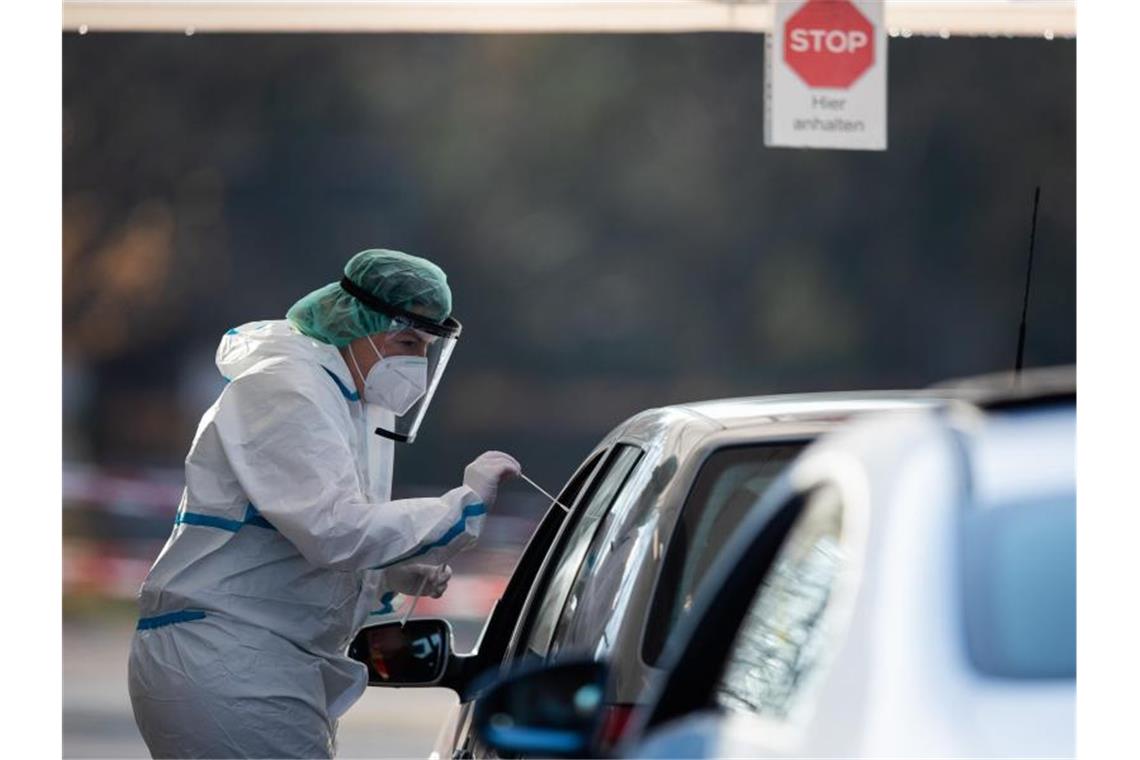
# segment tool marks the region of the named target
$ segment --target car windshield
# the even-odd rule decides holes
[[[643,660],[649,665],[656,664],[664,649],[665,643],[680,619],[689,612],[700,584],[745,515],[777,476],[808,442],[796,441],[724,448],[713,453],[703,465],[687,498],[672,535],[652,602],[642,649]]]

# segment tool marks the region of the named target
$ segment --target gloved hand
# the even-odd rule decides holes
[[[463,484],[476,492],[489,510],[496,500],[499,484],[508,478],[519,476],[522,466],[510,455],[496,451],[489,451],[482,454],[465,468]]]
[[[432,565],[403,563],[388,568],[385,572],[385,584],[388,589],[407,595],[414,595],[418,593],[438,599],[444,592],[452,575],[452,570],[449,565],[436,566]],[[427,581],[423,584],[422,593],[420,587],[426,577]]]

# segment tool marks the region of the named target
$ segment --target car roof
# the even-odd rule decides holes
[[[743,434],[753,430],[776,436],[788,431],[810,429],[816,434],[857,414],[905,409],[924,408],[944,403],[957,396],[947,391],[921,390],[897,391],[864,391],[830,392],[744,397],[682,403],[645,410],[619,423],[599,444],[598,449],[607,447],[618,440],[646,443],[664,437],[692,437],[720,431],[737,431]]]
[[[606,447],[618,439],[646,442],[661,436],[667,430],[675,434],[703,431],[745,431],[751,428],[777,435],[780,427],[790,427],[798,423],[813,426],[817,432],[858,414],[931,408],[958,401],[989,410],[1072,398],[1075,393],[1075,371],[1072,366],[1027,369],[1019,373],[996,373],[946,381],[924,389],[843,391],[749,396],[687,402],[644,410],[620,423],[605,437],[598,448]]]
[[[710,419],[728,429],[772,422],[791,422],[838,421],[855,414],[871,412],[930,407],[949,400],[954,395],[945,391],[919,390],[877,390],[788,394],[733,398],[678,404],[677,407]]]

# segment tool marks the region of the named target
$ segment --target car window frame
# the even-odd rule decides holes
[[[481,659],[480,667],[490,667],[488,660],[501,661],[506,654],[513,631],[525,607],[529,593],[553,544],[557,541],[562,525],[566,522],[567,512],[557,504],[552,502],[527,544],[501,596],[495,603],[473,652]],[[578,467],[557,495],[557,502],[574,508],[579,500],[587,491],[605,457],[607,449],[593,451]]]
[[[513,634],[525,606],[535,579],[539,574],[552,545],[556,541],[567,514],[561,506],[552,502],[527,544],[502,595],[495,603],[472,652],[473,659],[472,672],[485,672],[503,667]],[[557,501],[573,509],[577,502],[586,492],[609,451],[609,447],[592,450],[579,465],[558,494]],[[450,748],[451,756],[472,757],[471,709],[479,694],[462,694],[460,704],[455,708],[460,711]]]
[[[589,502],[625,449],[636,448],[640,453],[619,485],[606,509],[607,514],[617,501],[630,478],[644,459],[645,451],[640,443],[626,440],[613,441],[607,449],[604,458],[591,475],[590,480],[584,487],[571,511],[562,522],[558,534],[547,553],[533,583],[502,661],[503,673],[519,662],[523,654],[522,649],[542,608],[542,603],[559,562],[567,550],[569,541],[583,514],[581,506]]]
[[[639,452],[593,529],[581,561],[575,571],[557,616],[545,657],[547,662],[553,661],[562,653],[566,635],[573,630],[572,623],[581,607],[569,612],[568,607],[575,593],[582,590],[579,584],[590,581],[582,575],[591,556],[600,557],[600,549],[611,536],[612,531],[621,525],[630,510],[639,500],[631,497],[630,486],[636,482],[644,467],[653,464],[649,453],[639,446],[632,446]]]

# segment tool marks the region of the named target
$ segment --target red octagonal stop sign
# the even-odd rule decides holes
[[[789,18],[784,29],[784,60],[809,86],[844,89],[850,87],[874,62],[874,39],[873,25],[849,0],[808,0],[803,7]]]

